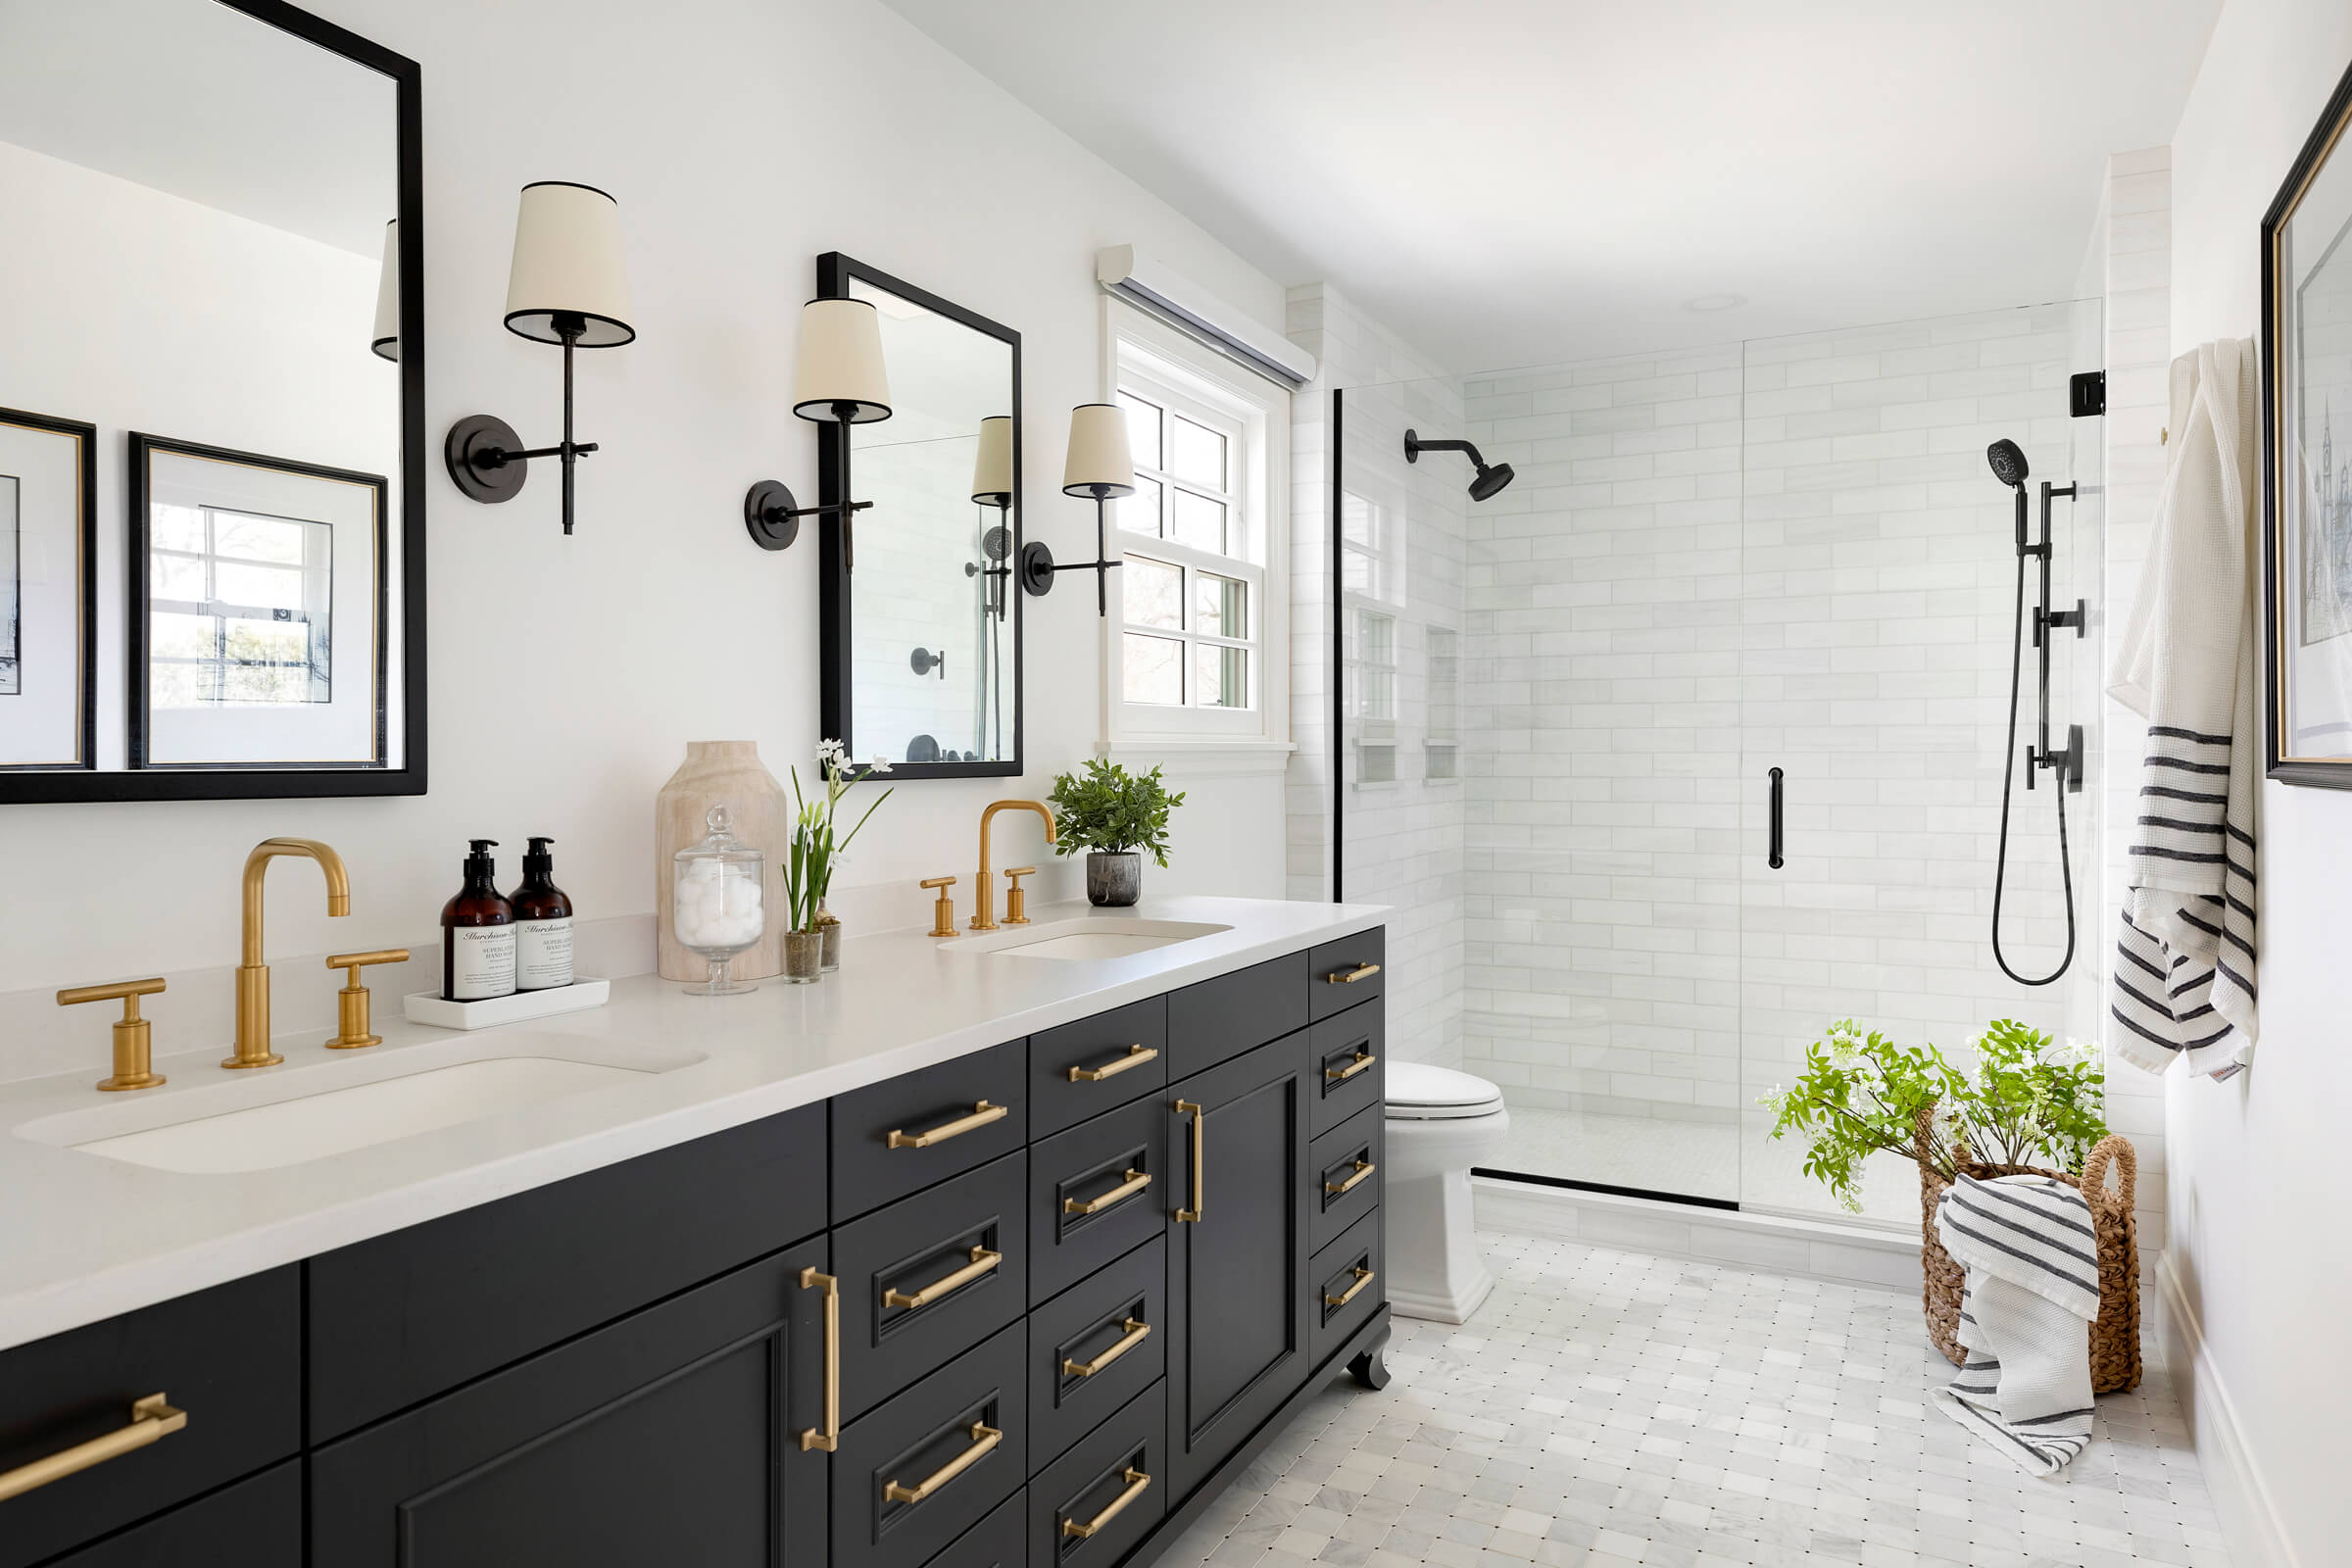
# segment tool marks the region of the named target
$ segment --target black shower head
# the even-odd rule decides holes
[[[2029,475],[2029,466],[2025,455],[2015,442],[2006,438],[1994,441],[1987,449],[1987,461],[1994,474],[2002,483],[2014,487],[2022,487]]]
[[[1459,451],[1468,456],[1476,470],[1476,475],[1469,487],[1469,495],[1474,502],[1484,502],[1507,487],[1516,475],[1509,464],[1488,465],[1474,445],[1466,440],[1427,440],[1419,438],[1416,431],[1409,429],[1404,434],[1404,451],[1408,463],[1416,463],[1423,451]]]

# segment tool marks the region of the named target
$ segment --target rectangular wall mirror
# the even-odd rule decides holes
[[[0,0],[0,802],[421,794],[425,788],[419,74],[415,63],[277,0]]]
[[[828,514],[821,522],[823,722],[827,736],[843,739],[855,759],[889,760],[894,777],[1017,776],[1021,770],[1021,600],[1011,574],[1021,540],[1020,338],[1018,332],[840,254],[819,258],[818,295],[864,300],[876,308],[893,413],[884,421],[821,425],[820,499],[863,502],[851,524],[854,549],[844,555],[841,520]]]

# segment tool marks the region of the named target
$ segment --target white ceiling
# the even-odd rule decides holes
[[[2036,302],[2070,295],[2096,207],[2106,153],[2169,142],[2220,0],[1192,0],[1154,5],[1085,0],[887,0],[917,25],[1287,285],[1326,279],[1451,370],[1507,367]],[[1728,294],[1747,303],[1706,314],[1685,302]]]

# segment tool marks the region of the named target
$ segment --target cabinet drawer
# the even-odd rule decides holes
[[[302,1481],[299,1461],[288,1460],[270,1470],[213,1494],[97,1544],[54,1561],[49,1568],[302,1568]]]
[[[132,1428],[160,1433],[151,1440],[0,1502],[0,1568],[22,1568],[296,1453],[301,1444],[300,1283],[297,1267],[286,1267],[191,1295],[0,1353],[0,1472],[14,1471]],[[133,1405],[158,1394],[186,1420],[165,1433],[166,1418],[133,1420]]]
[[[1161,1377],[1166,1353],[1164,1249],[1155,1243],[1141,1248],[1034,1311],[1030,1316],[1029,1372],[1032,1472],[1052,1463],[1077,1440]]]
[[[1380,1167],[1385,1162],[1385,1107],[1375,1103],[1312,1142],[1309,1158],[1310,1205],[1310,1245],[1317,1250],[1333,1242],[1351,1225],[1380,1204],[1383,1179]]]
[[[1029,1155],[1030,1298],[1034,1303],[1052,1297],[1143,1242],[1163,1234],[1172,1200],[1167,1150],[1169,1112],[1154,1099],[1131,1104],[1033,1146]]]
[[[1385,928],[1376,928],[1310,949],[1309,1004],[1311,1017],[1317,1021],[1362,1003],[1385,995]]]
[[[1312,1295],[1312,1355],[1319,1364],[1369,1319],[1387,1296],[1382,1274],[1384,1263],[1382,1214],[1374,1209],[1333,1243],[1316,1253],[1310,1265],[1307,1283]]]
[[[1166,1459],[1164,1385],[1154,1385],[1036,1477],[1029,1488],[1030,1538],[1029,1568],[1110,1568],[1164,1517],[1169,1501]]]
[[[1038,1034],[1030,1038],[1031,1137],[1043,1137],[1157,1091],[1168,1081],[1167,1039],[1167,998],[1161,995]]]
[[[1381,1105],[1385,1096],[1386,1028],[1384,1003],[1373,1001],[1316,1023],[1309,1035],[1313,1086],[1311,1132],[1317,1137],[1370,1106]]]
[[[832,1462],[833,1535],[829,1568],[916,1568],[965,1532],[1022,1485],[1028,1440],[1024,1371],[1025,1326],[1016,1323],[848,1427]]]
[[[1168,996],[1169,1076],[1172,1081],[1217,1064],[1250,1049],[1299,1029],[1308,1023],[1308,954],[1303,951],[1173,992]]]
[[[804,1447],[799,1435],[824,1427],[823,1374],[826,1347],[821,1287],[803,1284],[804,1270],[822,1271],[826,1245],[821,1238],[699,1287],[318,1450],[310,1457],[310,1561],[321,1568],[455,1568],[531,1562],[577,1568],[633,1568],[677,1561],[710,1564],[770,1563],[780,1543],[825,1539],[826,1453]]]
[[[320,1255],[308,1263],[311,1441],[333,1438],[751,1261],[824,1228],[824,1107],[812,1104]]]
[[[1021,1317],[1026,1302],[1029,1250],[1026,1233],[1027,1155],[1015,1152],[944,1187],[878,1211],[834,1232],[834,1253],[841,1285],[842,1396],[845,1416],[853,1417]]]
[[[1016,1041],[836,1097],[829,1102],[831,1125],[832,1215],[837,1224],[1022,1148],[1027,1142],[1027,1041]]]
[[[1024,1568],[1026,1545],[1026,1491],[1016,1492],[931,1560],[928,1568]]]

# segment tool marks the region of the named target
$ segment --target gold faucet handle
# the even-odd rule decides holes
[[[158,1087],[168,1080],[151,1069],[151,1023],[140,1015],[139,997],[163,993],[168,985],[161,976],[144,979],[60,990],[56,995],[59,1005],[65,1006],[99,1001],[120,1000],[123,1003],[123,1015],[113,1027],[113,1072],[95,1087],[107,1093]]]
[[[1038,867],[1031,865],[1014,868],[1007,868],[1004,872],[1009,884],[1004,924],[1014,925],[1029,923],[1025,910],[1025,894],[1020,884],[1020,878],[1035,874]]]
[[[407,961],[411,956],[410,949],[397,949],[329,956],[325,966],[347,970],[347,984],[338,994],[339,1033],[324,1043],[328,1049],[345,1050],[366,1048],[381,1042],[381,1037],[371,1032],[369,991],[360,983],[361,968],[382,963]]]
[[[954,875],[922,880],[919,885],[926,890],[936,890],[938,894],[935,904],[934,924],[928,935],[933,938],[953,938],[956,936],[953,900],[948,891],[958,881]]]

